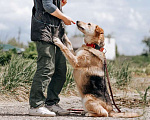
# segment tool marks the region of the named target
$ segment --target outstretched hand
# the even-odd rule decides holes
[[[64,6],[67,2],[67,0],[61,0],[61,5]]]
[[[75,24],[75,23],[70,17],[66,16],[65,15],[64,19],[61,19],[64,21],[65,25],[71,25],[72,23]]]

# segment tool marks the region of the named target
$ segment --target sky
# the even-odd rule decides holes
[[[110,34],[116,39],[116,43],[118,47],[118,50],[120,54],[129,55],[138,55],[142,53],[145,46],[142,42],[145,36],[150,36],[150,0],[91,0],[77,0],[68,0],[68,2],[63,8],[63,10],[64,14],[70,17],[75,21],[79,20],[80,21],[95,23],[96,24],[103,28],[106,36]],[[31,17],[31,13],[33,5],[33,0],[0,0],[0,40],[4,42],[8,40],[13,37],[17,38],[19,29],[21,30],[21,32],[20,41],[26,44],[30,41],[30,31]],[[70,37],[76,34],[83,34],[77,29],[76,25],[66,26],[66,30],[67,32],[69,37]]]

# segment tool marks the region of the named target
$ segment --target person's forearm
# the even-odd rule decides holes
[[[56,8],[58,7],[53,4],[53,0],[42,0],[42,3],[45,10],[50,14],[62,20],[64,20],[62,21],[66,24],[64,25],[71,25],[71,23],[75,24],[75,22],[70,18],[64,15],[58,8]],[[62,1],[64,2],[63,4],[64,6],[67,2],[67,0]]]
[[[65,20],[65,15],[57,8],[53,13],[49,13],[52,15],[58,18],[63,20],[64,18]]]

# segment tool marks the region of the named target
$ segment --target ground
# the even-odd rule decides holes
[[[89,117],[85,117],[84,115],[78,114],[72,114],[68,116],[45,117],[30,116],[28,115],[29,103],[28,101],[29,93],[30,88],[19,87],[10,92],[4,94],[0,92],[0,120],[126,120],[127,118],[115,118],[107,117],[109,118],[95,117],[97,118]],[[125,88],[122,90],[118,89],[114,86],[112,86],[113,88],[114,98],[117,105],[121,110],[123,112],[136,112],[143,116],[136,118],[129,118],[127,119],[130,120],[150,120],[150,91],[148,91],[147,97],[146,102],[147,100],[147,104],[144,104],[142,97],[144,94],[145,88],[150,85],[150,77],[139,77],[137,78],[133,78],[133,79],[129,86]],[[83,109],[82,106],[81,100],[79,96],[76,88],[72,88],[74,89],[72,91],[71,88],[69,88],[71,91],[67,90],[67,92],[65,92],[65,95],[61,93],[60,97],[61,99],[59,105],[65,109],[71,109],[69,108],[76,109]],[[137,91],[141,91],[141,95],[137,92]],[[113,110],[117,111],[115,108]]]
[[[117,120],[115,119],[121,120],[125,120],[125,118],[109,118],[111,117],[106,118],[96,117],[97,118],[89,117],[84,117],[83,115],[79,114],[72,114],[68,116],[64,116],[48,117],[41,117],[29,116],[28,113],[29,106],[28,101],[24,102],[20,102],[13,100],[9,100],[11,101],[1,101],[0,104],[0,120]],[[73,108],[76,109],[83,109],[81,103],[80,97],[76,96],[60,96],[61,100],[60,102],[60,106],[61,106],[65,109]],[[149,106],[143,108],[141,107],[136,107],[133,109],[122,106],[117,102],[118,106],[120,107],[122,112],[128,111],[129,112],[137,112],[144,115],[140,116],[142,117],[129,119],[127,120],[150,120],[150,107],[147,107]]]

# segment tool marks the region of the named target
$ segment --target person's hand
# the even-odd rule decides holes
[[[66,24],[64,25],[71,25],[71,23],[75,24],[75,22],[70,18],[65,15],[57,8],[53,13],[50,14],[52,15],[62,20],[64,20],[62,21]]]
[[[67,0],[61,0],[62,7],[63,6],[67,3]]]
[[[65,16],[64,19],[61,19],[64,21],[65,25],[71,25],[72,23],[75,24],[75,22],[69,17]]]

